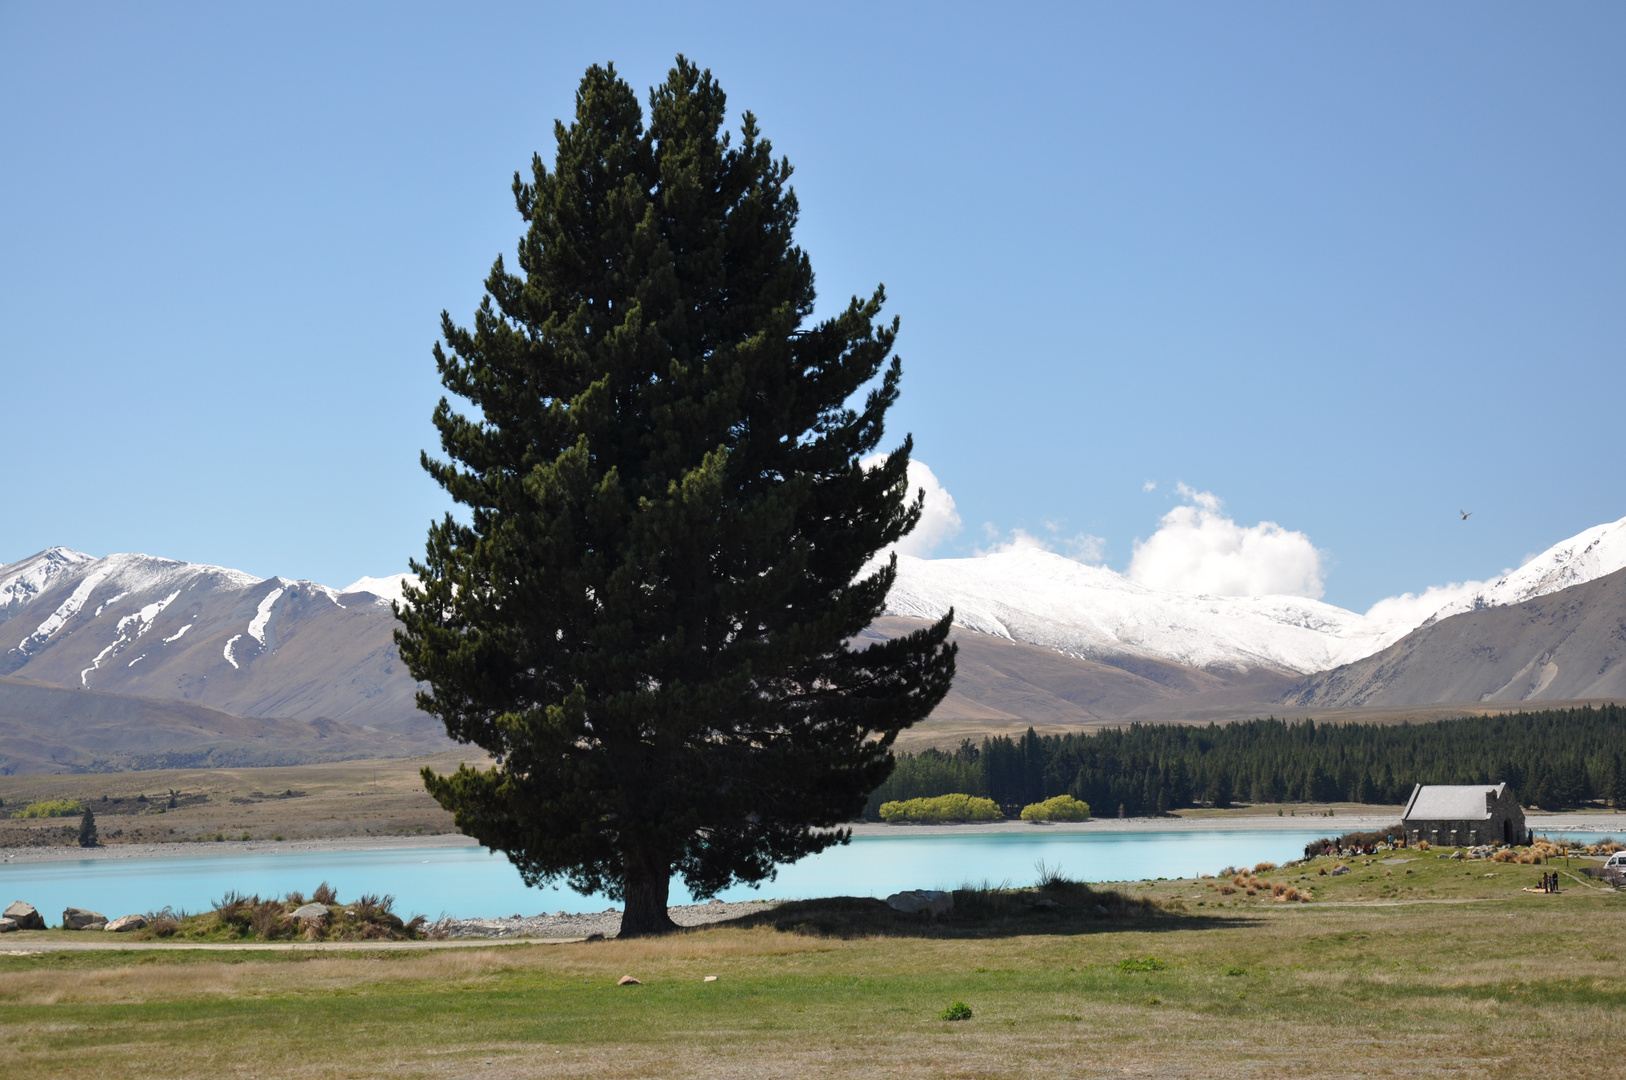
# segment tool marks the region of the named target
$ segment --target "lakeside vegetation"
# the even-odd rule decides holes
[[[1090,804],[1098,816],[1144,816],[1197,806],[1227,807],[1233,803],[1340,802],[1393,805],[1406,802],[1414,783],[1510,783],[1526,804],[1557,811],[1604,799],[1626,807],[1626,708],[1607,705],[1391,725],[1335,724],[1264,719],[1221,725],[1136,724],[1090,733],[985,737],[980,745],[966,739],[958,749],[899,753],[893,774],[870,796],[865,816],[876,821],[882,803],[958,793],[990,799],[1003,808],[1022,807],[1064,794]]]
[[[1626,924],[1626,895],[1596,887],[1561,859],[1539,866],[1456,860],[1411,850],[1380,858],[1347,858],[1237,872],[1254,890],[1228,879],[1139,882],[1088,890],[1052,873],[1046,886],[959,890],[953,915],[937,920],[902,915],[873,900],[836,899],[785,905],[754,918],[659,939],[361,953],[155,951],[0,955],[0,1051],[14,1080],[89,1073],[110,1080],[138,1076],[214,1074],[228,1046],[233,1068],[262,1077],[506,1075],[908,1077],[1145,1074],[1217,1077],[1501,1076],[1540,1060],[1579,1080],[1617,1075],[1626,1015],[1621,940]],[[1527,892],[1549,868],[1562,875],[1561,894]],[[1277,899],[1276,884],[1311,892],[1308,902]],[[643,985],[615,985],[627,973]]]

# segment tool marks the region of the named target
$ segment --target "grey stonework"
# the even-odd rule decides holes
[[[1402,817],[1402,826],[1408,843],[1426,841],[1434,846],[1456,847],[1495,844],[1524,844],[1529,840],[1523,809],[1506,783],[1494,785],[1416,785]]]

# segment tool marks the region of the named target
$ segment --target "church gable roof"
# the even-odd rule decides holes
[[[1506,784],[1492,785],[1422,785],[1415,793],[1403,816],[1405,820],[1488,820],[1491,815],[1487,807],[1487,795],[1498,798]]]

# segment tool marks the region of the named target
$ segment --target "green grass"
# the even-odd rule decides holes
[[[1229,898],[1216,910],[1207,882],[1142,882],[1101,917],[1093,908],[1104,896],[1069,886],[957,897],[955,916],[937,922],[902,916],[858,899],[790,905],[747,922],[654,940],[390,953],[69,953],[0,957],[0,1053],[8,1080],[91,1074],[100,1080],[156,1076],[827,1076],[986,1077],[1156,1075],[1206,1077],[1503,1076],[1538,1060],[1560,1064],[1566,1077],[1619,1076],[1618,1048],[1626,1031],[1626,985],[1621,962],[1626,896],[1570,882],[1557,897],[1518,891],[1547,867],[1492,866],[1415,858],[1407,885],[1400,901],[1375,895],[1386,879],[1356,859],[1356,873],[1329,880],[1308,867],[1315,898],[1308,904]],[[955,1002],[971,1011],[969,1019],[944,1019]],[[615,986],[628,973],[645,985]],[[1298,868],[1261,875],[1282,881]]]

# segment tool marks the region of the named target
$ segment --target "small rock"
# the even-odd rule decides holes
[[[13,932],[19,929],[18,923],[12,918],[0,916],[0,933]]]
[[[292,913],[291,917],[300,923],[318,923],[328,918],[330,910],[327,905],[312,902],[301,906]]]
[[[144,929],[149,925],[144,916],[137,914],[130,914],[125,916],[117,918],[106,924],[104,929],[109,932],[126,932]]]
[[[68,907],[64,909],[62,920],[62,928],[68,930],[80,930],[101,929],[106,926],[107,920],[106,916],[90,910]]]
[[[887,905],[893,909],[908,914],[925,913],[934,916],[945,914],[953,909],[953,893],[936,890],[911,890],[893,894],[886,898]]]
[[[632,985],[642,985],[641,981],[635,978],[629,974],[624,976],[619,979],[617,985],[623,986]]]
[[[1052,898],[1047,897],[1043,897],[1035,900],[1027,906],[1033,909],[1041,909],[1046,910],[1055,908],[1058,902]]]
[[[714,975],[706,975],[703,980],[706,983],[710,983],[718,981],[718,977]]]
[[[1337,865],[1330,872],[1330,876],[1341,876],[1350,873],[1350,868],[1343,865]]]
[[[3,916],[13,920],[17,923],[17,928],[21,930],[46,930],[46,924],[43,918],[33,906],[21,901],[15,901],[4,910]]]

